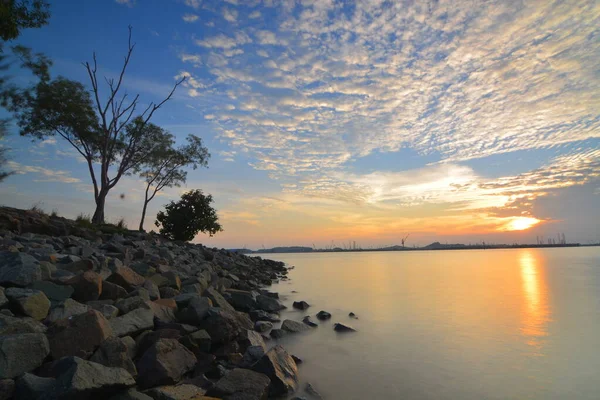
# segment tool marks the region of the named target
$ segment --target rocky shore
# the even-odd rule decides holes
[[[283,263],[192,244],[168,241],[157,235],[123,230],[110,226],[84,227],[74,221],[34,211],[0,208],[0,399],[105,399],[120,400],[263,399],[289,396],[298,389],[298,358],[270,340],[287,334],[310,329],[316,324],[307,317],[303,322],[285,320],[278,329],[272,329],[284,307],[276,294],[265,289],[275,281],[286,278],[287,269]],[[311,387],[304,390],[316,398],[321,397]],[[305,309],[309,305],[299,301],[294,307]]]

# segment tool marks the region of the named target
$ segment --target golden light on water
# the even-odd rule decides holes
[[[547,324],[550,320],[550,313],[548,303],[548,292],[542,269],[539,265],[537,258],[539,254],[530,250],[523,250],[519,257],[520,269],[522,282],[523,298],[523,321],[521,330],[526,339],[526,343],[538,349],[542,347],[541,338],[547,336]]]
[[[524,230],[528,229],[541,222],[539,219],[531,217],[515,217],[504,226],[503,230],[510,231],[517,231]]]

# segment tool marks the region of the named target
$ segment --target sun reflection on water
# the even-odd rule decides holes
[[[520,269],[522,281],[523,297],[523,319],[521,331],[526,339],[526,343],[535,348],[539,352],[543,345],[543,338],[548,335],[547,324],[550,320],[550,311],[548,303],[548,292],[546,283],[542,268],[539,265],[538,259],[539,255],[535,252],[530,250],[523,250],[519,257]]]

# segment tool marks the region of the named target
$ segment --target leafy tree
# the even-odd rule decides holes
[[[165,212],[160,211],[157,215],[155,226],[160,227],[160,233],[170,239],[186,241],[192,240],[198,232],[202,232],[207,233],[212,236],[223,229],[218,222],[218,218],[216,214],[216,210],[212,208],[210,204],[213,200],[211,195],[204,195],[201,190],[193,190],[183,194],[180,201],[176,202],[172,201],[165,206]]]
[[[145,179],[146,183],[145,197],[139,226],[139,230],[143,232],[143,226],[148,204],[155,196],[160,191],[166,187],[179,187],[186,181],[187,173],[183,168],[189,166],[195,170],[200,166],[207,167],[209,156],[208,149],[203,146],[201,138],[190,134],[187,138],[187,144],[175,149],[172,147],[173,143],[172,135],[165,132],[159,136],[164,140],[160,145],[156,146],[156,150],[148,160],[143,171],[140,175]]]
[[[104,212],[106,197],[124,175],[136,173],[155,151],[155,147],[165,140],[156,136],[163,132],[149,122],[156,111],[171,98],[176,89],[185,79],[177,81],[168,96],[158,103],[151,102],[142,112],[138,114],[139,94],[129,101],[127,93],[123,93],[123,80],[135,46],[131,41],[131,27],[129,27],[128,50],[121,70],[117,79],[105,79],[108,89],[104,97],[101,92],[97,72],[97,60],[94,52],[92,63],[84,63],[91,85],[91,94],[81,83],[61,77],[51,80],[47,75],[32,88],[11,91],[9,98],[9,109],[15,113],[22,135],[40,139],[48,137],[59,136],[67,142],[85,159],[93,186],[96,208],[92,218],[92,223],[99,224],[104,223]]]

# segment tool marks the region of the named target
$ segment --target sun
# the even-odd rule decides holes
[[[504,230],[509,231],[519,231],[528,229],[542,221],[539,220],[539,219],[531,217],[514,217],[504,226]]]

